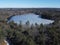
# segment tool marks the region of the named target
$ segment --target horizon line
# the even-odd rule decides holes
[[[0,7],[1,8],[60,8],[60,7]]]

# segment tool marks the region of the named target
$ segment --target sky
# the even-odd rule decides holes
[[[0,8],[60,8],[60,0],[0,0]]]

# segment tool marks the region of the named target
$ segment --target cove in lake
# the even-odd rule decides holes
[[[31,13],[28,14],[18,15],[11,17],[11,18],[8,22],[14,21],[15,23],[19,24],[21,20],[22,24],[25,24],[28,20],[30,23],[31,24],[35,24],[35,23],[39,24],[43,23],[41,24],[49,24],[54,22],[55,21],[51,20],[41,18],[41,16]]]

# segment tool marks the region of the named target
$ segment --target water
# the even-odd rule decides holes
[[[18,24],[19,24],[21,20],[22,24],[25,24],[28,20],[30,23],[31,24],[35,24],[35,23],[39,24],[43,23],[41,24],[49,24],[55,22],[52,20],[44,19],[40,17],[38,17],[40,16],[32,13],[28,13],[30,14],[19,15],[13,16],[9,21],[9,22],[13,21]]]

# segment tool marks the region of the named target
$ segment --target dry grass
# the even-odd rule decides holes
[[[3,40],[0,44],[1,45],[7,45]]]

